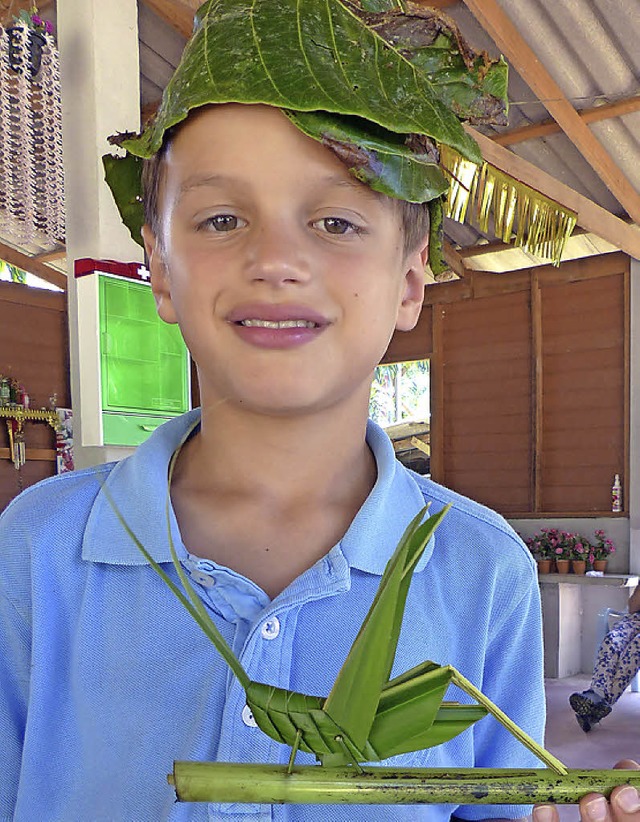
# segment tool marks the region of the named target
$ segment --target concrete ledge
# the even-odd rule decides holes
[[[640,580],[640,576],[631,574],[627,575],[623,574],[605,574],[602,576],[592,576],[576,574],[566,574],[551,573],[547,574],[540,574],[538,580],[541,585],[548,584],[557,585],[561,584],[584,585],[603,585],[624,588],[635,588],[638,584]]]

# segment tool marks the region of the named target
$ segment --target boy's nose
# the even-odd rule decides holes
[[[277,286],[283,285],[287,283],[302,283],[308,281],[310,276],[310,270],[307,257],[298,242],[284,232],[264,230],[254,237],[249,250],[247,262],[247,273],[252,280],[265,282]]]

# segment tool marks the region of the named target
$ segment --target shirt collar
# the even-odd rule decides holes
[[[196,409],[161,426],[131,456],[114,465],[97,495],[88,519],[83,541],[82,556],[84,560],[117,565],[143,565],[148,563],[125,530],[116,512],[116,508],[145,548],[157,562],[171,562],[169,542],[167,538],[168,467],[172,454],[183,443],[200,420],[200,410]],[[393,445],[384,431],[370,420],[367,427],[367,442],[376,460],[378,475],[375,485],[338,546],[350,566],[369,573],[381,575],[407,524],[424,505],[423,494],[414,477],[396,460]],[[169,505],[169,519],[173,541],[179,541],[179,533],[173,510]],[[416,572],[422,569],[433,551],[434,542],[432,538],[416,568]]]
[[[370,419],[367,426],[367,442],[376,460],[378,476],[375,485],[348,529],[340,544],[350,566],[369,573],[382,575],[386,565],[402,536],[407,525],[425,505],[423,493],[415,478],[396,458],[393,446],[388,435]],[[434,549],[435,536],[429,542],[415,569],[417,573],[423,569]]]
[[[88,518],[83,540],[82,558],[90,561],[120,565],[144,565],[148,562],[127,534],[116,512],[116,508],[141,543],[157,562],[171,562],[171,555],[167,536],[168,468],[171,457],[178,446],[184,442],[200,419],[199,408],[163,424],[130,456],[115,464],[97,495]],[[172,528],[172,537],[176,538],[176,529]],[[170,518],[175,519],[170,508]]]

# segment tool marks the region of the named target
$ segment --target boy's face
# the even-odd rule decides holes
[[[398,205],[356,181],[330,150],[299,132],[277,108],[227,104],[198,110],[179,131],[166,155],[159,204],[160,238],[154,237],[147,225],[144,232],[159,313],[167,322],[178,322],[198,368],[203,407],[224,399],[254,412],[273,415],[312,413],[347,401],[366,408],[372,371],[384,353],[394,329],[409,330],[417,320],[422,303],[426,246],[405,255]]]

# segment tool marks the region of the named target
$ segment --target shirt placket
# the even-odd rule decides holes
[[[278,610],[282,615],[262,607],[268,600],[262,603],[255,599],[255,589],[242,577],[234,575],[238,590],[229,585],[230,575],[227,570],[221,572],[214,563],[190,556],[184,563],[202,598],[211,604],[236,626],[234,650],[250,679],[270,683],[279,680],[282,673],[287,680],[291,656],[292,634],[287,638],[284,608]],[[225,705],[221,719],[216,760],[232,762],[278,762],[283,748],[260,730],[246,701],[246,693],[236,677],[230,675]],[[272,820],[271,805],[228,803],[210,803],[207,810],[209,819],[230,822],[267,822]],[[253,609],[255,620],[246,619]],[[219,592],[224,578],[224,596]],[[245,618],[238,616],[239,611]]]

